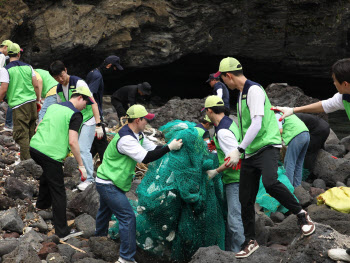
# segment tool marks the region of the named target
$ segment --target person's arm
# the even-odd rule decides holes
[[[76,160],[77,161],[79,166],[83,166],[84,165],[80,154],[80,150],[78,140],[79,135],[77,131],[73,130],[69,130],[69,142],[70,148]]]
[[[4,54],[0,54],[0,68],[4,67],[6,60],[6,58]]]
[[[276,112],[275,111],[275,116],[277,121],[279,130],[280,130],[280,134],[284,133],[283,132],[283,128],[282,121],[279,121],[279,120],[281,116],[281,114]]]
[[[92,107],[93,115],[95,119],[96,123],[97,124],[101,122],[99,113],[98,106],[96,102],[93,97],[92,93],[91,93],[90,97],[93,101],[95,103],[91,105]],[[91,92],[90,88],[85,81],[81,80],[78,80],[77,85],[77,87],[84,86],[89,88],[90,92]]]
[[[37,79],[39,91],[40,94],[42,94],[43,82],[41,78],[40,78],[38,79]]]
[[[223,95],[223,90],[224,89],[221,88],[217,89],[216,93],[218,94],[216,95],[222,99]]]
[[[35,73],[33,69],[34,68],[31,68],[32,72],[32,84],[34,88],[37,98],[37,102],[40,103],[41,95],[41,89],[40,91],[39,86],[37,78]]]
[[[1,82],[0,91],[0,103],[5,97],[8,89],[10,78],[9,80],[9,75],[7,70],[5,68],[1,68],[0,71],[0,84]]]
[[[136,96],[138,91],[137,84],[135,89],[134,85],[133,87],[132,85],[128,90],[128,106],[131,107],[132,105],[136,104]]]
[[[0,93],[0,101],[3,101],[4,97],[5,98],[8,88],[9,83],[7,83],[3,82],[2,84],[1,82]]]

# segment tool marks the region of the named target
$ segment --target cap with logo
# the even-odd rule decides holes
[[[72,94],[76,94],[83,95],[87,97],[88,97],[87,105],[89,105],[94,104],[94,100],[91,97],[91,92],[89,88],[85,86],[80,86],[75,89]]]
[[[214,73],[210,74],[209,73],[209,77],[207,81],[205,82],[210,82],[212,80],[219,80],[219,78],[214,76],[216,74]]]
[[[220,77],[221,73],[224,72],[229,72],[233,71],[242,70],[242,66],[238,60],[232,57],[228,57],[223,59],[222,59],[220,63],[219,70],[218,72],[214,74],[215,79],[216,78]]]
[[[150,121],[151,120],[155,117],[155,114],[149,113],[147,111],[144,106],[137,104],[135,104],[128,109],[126,113],[129,116],[127,117],[133,119],[137,118],[141,118],[141,117],[145,118],[145,119]]]
[[[8,46],[13,43],[12,41],[8,40],[4,40],[1,44],[1,46]]]
[[[21,50],[20,46],[16,43],[11,43],[7,48],[8,55],[9,54],[18,54]]]
[[[104,60],[105,64],[112,64],[112,65],[117,67],[119,70],[123,70],[123,68],[120,64],[120,58],[118,56],[114,56],[115,55],[111,56],[108,56],[105,60],[105,62]]]

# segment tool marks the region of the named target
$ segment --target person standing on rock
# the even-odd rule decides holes
[[[94,182],[93,171],[93,159],[90,151],[96,132],[98,137],[103,137],[103,132],[95,127],[100,127],[100,117],[98,107],[96,103],[93,104],[88,106],[82,111],[83,117],[83,125],[80,132],[79,139],[80,154],[87,172],[87,179],[83,182],[78,185],[78,190],[84,191],[88,186]],[[55,61],[50,65],[49,70],[52,77],[59,83],[57,86],[57,102],[63,102],[68,101],[71,97],[73,92],[79,87],[85,87],[89,88],[85,81],[80,78],[76,76],[71,76],[67,74],[67,69],[64,64],[60,61]]]
[[[229,92],[225,84],[221,82],[219,77],[217,78],[214,77],[214,73],[212,74],[210,74],[208,80],[206,81],[213,89],[213,95],[215,95],[219,97],[224,101],[225,107],[225,115],[228,116],[229,116],[230,112],[230,105],[229,101],[230,99]]]
[[[136,218],[133,210],[125,194],[130,190],[136,163],[148,163],[157,160],[170,151],[180,149],[182,145],[182,140],[174,140],[166,146],[157,146],[152,142],[146,138],[143,132],[148,121],[154,119],[154,114],[148,113],[144,106],[136,104],[129,108],[127,112],[128,120],[128,124],[121,128],[114,138],[109,144],[105,152],[103,161],[97,171],[96,188],[100,196],[100,204],[96,219],[96,236],[107,236],[110,219],[113,213],[119,221],[119,231],[121,243],[120,248],[120,257],[117,262],[124,263],[135,262],[134,257],[136,250]]]
[[[30,159],[29,146],[30,140],[34,134],[35,130],[37,115],[37,102],[39,105],[40,99],[40,94],[37,80],[33,68],[29,65],[20,61],[20,45],[13,43],[8,46],[7,50],[10,57],[10,63],[3,68],[0,69],[0,80],[1,84],[0,93],[0,101],[2,101],[6,95],[9,105],[13,110],[13,121],[14,125],[13,130],[13,137],[15,141],[20,147],[20,159],[25,160]]]
[[[131,85],[125,86],[119,89],[115,92],[113,94],[111,100],[112,105],[113,105],[117,112],[118,116],[119,119],[124,116],[126,115],[126,110],[131,106],[135,104],[136,104],[138,96],[143,96],[152,94],[151,93],[151,85],[147,82],[143,82],[143,83],[135,85]]]
[[[88,105],[94,104],[90,91],[86,86],[79,86],[72,94],[69,101],[51,105],[47,110],[45,117],[39,125],[36,133],[30,141],[30,153],[33,160],[42,167],[43,173],[40,178],[39,195],[36,204],[36,208],[41,209],[49,209],[52,204],[53,216],[53,221],[55,228],[55,234],[61,238],[70,234],[70,230],[67,224],[66,209],[66,195],[64,183],[64,176],[62,166],[62,162],[69,152],[71,150],[79,166],[79,170],[83,178],[87,178],[87,173],[80,154],[78,139],[80,129],[83,122],[83,116],[81,112]]]
[[[237,59],[231,57],[227,57],[220,62],[219,71],[213,76],[217,78],[219,75],[230,89],[236,89],[240,91],[237,107],[237,111],[240,134],[239,145],[225,157],[226,166],[236,166],[241,159],[240,183],[239,188],[239,198],[242,208],[242,219],[244,228],[245,240],[241,247],[241,251],[236,254],[236,258],[246,258],[259,248],[259,246],[255,239],[255,213],[254,206],[261,176],[266,192],[297,216],[302,232],[305,236],[311,235],[315,230],[315,226],[306,211],[305,212],[286,186],[277,180],[278,176],[277,172],[278,166],[279,154],[281,146],[281,138],[277,123],[273,111],[270,110],[271,105],[265,91],[260,84],[247,79],[243,74],[243,70],[242,66]]]
[[[220,166],[216,169],[207,171],[208,177],[210,180],[215,177],[219,173],[223,173],[222,180],[225,186],[226,197],[228,210],[227,221],[227,230],[229,239],[226,245],[228,250],[234,252],[239,252],[242,244],[245,240],[241,214],[241,205],[239,201],[239,191],[240,171],[237,169],[232,169],[225,166],[225,155],[227,155],[238,147],[239,130],[235,122],[224,114],[226,111],[223,100],[217,96],[213,95],[208,97],[205,102],[205,107],[206,113],[215,126],[215,131],[214,140],[218,156]]]
[[[104,153],[108,145],[108,143],[104,124],[103,123],[103,111],[102,106],[103,102],[104,82],[103,77],[118,70],[123,70],[123,68],[120,64],[120,58],[117,56],[108,56],[104,61],[99,67],[92,70],[87,74],[86,81],[91,91],[98,106],[101,122],[100,124],[96,125],[96,131],[94,140],[91,149],[91,153],[94,158],[97,152],[102,163]],[[103,135],[101,138],[101,133]]]

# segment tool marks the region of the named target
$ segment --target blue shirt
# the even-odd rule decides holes
[[[90,90],[93,94],[93,96],[98,105],[100,115],[101,117],[103,113],[102,108],[103,99],[104,83],[102,75],[98,69],[95,69],[91,71],[87,74],[86,81],[88,85]]]
[[[226,108],[230,109],[229,96],[229,92],[226,86],[226,85],[221,82],[218,82],[214,85],[213,90],[213,95],[217,95],[217,91],[218,89],[222,89],[222,99]]]

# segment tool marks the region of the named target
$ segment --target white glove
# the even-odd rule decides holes
[[[177,150],[178,150],[182,147],[183,143],[182,144],[182,139],[177,140],[175,139],[169,143],[168,146],[170,150],[170,151]]]
[[[271,110],[276,110],[282,112],[283,114],[279,120],[280,121],[281,121],[285,118],[294,114],[294,108],[287,107],[283,107],[275,106],[276,107],[272,107]]]
[[[208,180],[210,180],[214,178],[218,173],[216,169],[212,169],[214,170],[207,170],[206,172],[208,175]]]
[[[229,153],[224,160],[226,161],[225,166],[227,167],[231,167],[236,166],[240,159],[241,154],[238,150],[237,147],[236,149]]]
[[[99,141],[104,135],[104,133],[102,127],[102,126],[96,126],[95,129],[95,135]]]
[[[81,180],[84,181],[87,177],[87,172],[85,167],[84,166],[84,165],[80,166],[79,165],[79,169],[81,176]]]

